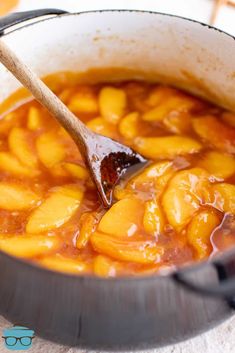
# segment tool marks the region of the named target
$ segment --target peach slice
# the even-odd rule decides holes
[[[79,250],[80,249],[84,248],[87,244],[91,235],[95,230],[98,220],[95,216],[95,213],[84,213],[81,217],[80,219],[81,227],[79,234],[76,241],[76,246]]]
[[[180,135],[185,135],[191,131],[191,119],[189,114],[184,112],[180,113],[177,113],[168,115],[163,121],[163,123],[169,132]]]
[[[135,192],[132,190],[126,188],[120,184],[119,184],[115,187],[114,192],[114,199],[117,200],[121,200],[126,198],[130,198],[135,196]]]
[[[30,130],[35,131],[41,128],[42,126],[42,120],[40,110],[34,107],[30,107],[28,114],[27,128]]]
[[[221,122],[216,117],[212,116],[204,116],[204,117],[193,119],[193,127],[195,131],[201,138],[205,140],[210,144],[222,151],[230,153],[235,153],[235,128],[231,127],[232,126],[227,126]]]
[[[209,176],[207,172],[200,168],[192,168],[192,169],[181,171],[176,174],[170,181],[168,187],[163,195],[162,202],[163,208],[169,222],[176,230],[180,231],[191,219],[196,212],[200,207],[200,205],[210,201],[210,194],[209,189],[210,187]]]
[[[212,205],[216,208],[223,212],[226,212],[235,214],[235,185],[234,185],[227,183],[219,183],[221,184],[216,184],[211,187],[212,199],[213,197]]]
[[[153,88],[150,92],[145,102],[146,103],[151,107],[153,107],[157,106],[168,99],[170,97],[177,95],[177,93],[178,93],[176,89],[166,86],[160,86],[160,85],[158,86]]]
[[[130,241],[130,239],[119,239],[103,233],[96,232],[91,235],[90,240],[94,250],[104,255],[110,256],[112,258],[118,260],[137,263],[144,264],[149,264],[159,262],[163,253],[163,247],[157,246],[155,242],[134,241]]]
[[[117,275],[117,271],[120,269],[121,265],[105,256],[101,255],[97,255],[94,261],[94,272],[97,276],[102,277],[114,277]]]
[[[26,234],[20,235],[21,234],[14,235],[10,235],[0,234],[0,249],[5,252],[9,254],[17,257],[28,258],[32,258],[37,256],[48,255],[53,252],[58,250],[62,246],[62,242],[60,238],[56,236],[36,235],[29,234],[25,235]]]
[[[190,110],[195,104],[194,100],[190,98],[185,96],[185,97],[177,95],[172,95],[174,96],[170,96],[166,99],[163,99],[163,101],[159,103],[156,107],[143,114],[142,119],[146,121],[163,121],[163,119],[173,112],[186,112]]]
[[[28,209],[32,207],[40,200],[39,196],[28,188],[24,186],[19,186],[21,185],[5,182],[0,182],[0,208],[8,210],[24,210]]]
[[[202,146],[199,142],[192,138],[181,136],[168,136],[164,137],[137,137],[134,142],[134,146],[138,152],[148,158],[153,159],[161,158],[162,159],[167,158],[171,159],[179,155],[191,154],[199,152]]]
[[[99,98],[99,104],[100,112],[103,118],[109,122],[116,124],[124,114],[125,113],[126,105],[126,96],[125,92],[121,89],[119,89],[111,87],[105,87],[100,91]]]
[[[89,176],[87,169],[79,165],[74,163],[69,163],[67,162],[63,164],[64,169],[73,177],[79,179],[83,180],[87,180]]]
[[[33,178],[39,175],[40,173],[38,170],[30,168],[21,164],[18,159],[11,154],[7,152],[0,152],[0,170],[11,174],[15,176],[22,177],[26,177]]]
[[[147,167],[141,172],[136,176],[131,179],[125,186],[121,184],[117,185],[114,190],[114,197],[118,200],[125,198],[134,197],[138,191],[149,193],[156,191],[159,195],[163,190],[172,176],[174,175],[175,171],[173,167],[173,162],[169,161],[164,162],[160,162],[154,163]]]
[[[21,122],[20,123],[20,118],[19,120],[16,112],[10,112],[2,118],[0,120],[0,134],[3,135],[8,135],[9,132],[13,125],[14,127],[19,126]]]
[[[59,227],[66,223],[69,219],[73,216],[80,206],[83,196],[83,192],[79,190],[77,185],[67,185],[56,188],[50,195],[30,216],[27,223],[26,228],[27,233],[39,233],[48,231]]]
[[[28,132],[25,130],[21,128],[13,128],[10,133],[8,139],[9,147],[12,153],[18,158],[20,162],[30,168],[37,168],[38,164],[37,157],[35,153],[32,150],[27,140],[29,139]]]
[[[101,219],[99,223],[98,230],[105,233],[110,234],[117,237],[125,237],[133,235],[140,227],[142,223],[143,213],[143,205],[141,201],[137,199],[133,198],[125,198],[115,203],[104,215]]]
[[[48,168],[52,167],[63,160],[65,158],[66,152],[64,146],[60,143],[59,139],[54,133],[48,132],[49,133],[45,133],[38,137],[36,144],[38,155],[41,162]]]
[[[119,127],[119,131],[122,136],[127,139],[132,139],[138,136],[139,132],[138,128],[139,114],[138,112],[132,112],[125,116],[120,122]]]
[[[130,188],[134,189],[145,190],[147,191],[154,185],[161,189],[163,189],[166,185],[169,179],[171,178],[175,171],[173,167],[173,162],[169,161],[165,161],[167,162],[161,162],[153,163],[148,167],[147,167],[139,174],[135,177],[131,179],[128,183],[127,187]]]
[[[190,223],[187,230],[187,234],[188,242],[192,245],[196,252],[197,259],[202,259],[207,258],[210,254],[212,250],[212,245],[210,241],[210,237],[212,233],[215,229],[220,223],[220,218],[216,212],[212,210],[205,210],[200,212],[196,215],[194,217]]]
[[[110,137],[111,138],[115,138],[116,134],[115,130],[114,125],[106,121],[104,118],[99,117],[88,121],[87,126],[89,128],[93,131],[104,136]]]
[[[98,103],[95,95],[92,91],[88,90],[87,90],[83,92],[78,92],[72,96],[73,97],[69,100],[68,107],[70,110],[76,113],[80,113],[95,114],[98,112]]]
[[[51,175],[52,175],[57,178],[57,177],[60,178],[64,178],[69,177],[69,174],[63,166],[63,165],[64,164],[60,163],[58,164],[57,164],[51,167],[50,170]]]
[[[168,175],[172,175],[174,172],[173,166],[173,162],[169,161],[164,161],[166,162],[159,162],[151,164],[150,166],[145,168],[142,172],[133,178],[129,181],[128,186],[129,186],[135,189],[143,189],[146,184],[149,189],[149,186],[153,183],[157,183],[161,177]]]
[[[225,154],[220,152],[212,151],[207,153],[206,154],[200,161],[199,160],[198,166],[203,168],[216,177],[221,179],[225,179],[230,177],[231,176],[235,173],[235,158],[230,155]]]
[[[78,258],[73,259],[71,258],[67,258],[63,256],[59,255],[53,255],[55,256],[51,256],[40,259],[38,262],[41,266],[45,267],[51,270],[56,271],[67,273],[80,274],[87,273],[91,272],[91,265],[82,260]]]
[[[163,232],[165,223],[165,218],[161,208],[158,201],[156,200],[152,200],[145,203],[145,209],[143,221],[144,228],[146,232],[154,236],[155,236]]]

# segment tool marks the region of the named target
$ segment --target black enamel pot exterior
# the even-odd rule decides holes
[[[168,275],[160,277],[103,279],[62,274],[40,268],[0,252],[0,313],[13,322],[34,329],[36,334],[53,341],[68,345],[103,350],[131,350],[162,346],[180,341],[211,328],[232,315],[235,304],[235,258],[234,249],[207,263],[185,268]],[[95,60],[92,56],[99,58],[100,48],[96,45],[102,45],[103,50],[102,65],[106,66],[129,67],[138,70],[143,64],[141,53],[145,49],[145,71],[157,66],[156,76],[160,76],[161,70],[168,73],[164,78],[178,79],[179,86],[185,87],[188,83],[186,78],[180,80],[180,59],[185,69],[187,65],[187,52],[182,49],[187,40],[175,47],[176,54],[175,67],[167,65],[167,54],[171,57],[172,53],[165,48],[172,40],[176,42],[182,33],[188,33],[189,38],[195,35],[194,42],[201,36],[203,42],[208,35],[209,50],[218,45],[225,52],[224,69],[216,75],[214,71],[219,69],[207,65],[205,53],[201,53],[204,63],[197,67],[189,63],[196,74],[203,74],[204,67],[209,81],[213,79],[213,89],[218,90],[221,85],[221,77],[227,77],[228,72],[235,68],[227,58],[228,51],[235,55],[235,42],[231,36],[196,22],[168,15],[147,12],[129,11],[100,11],[81,14],[67,14],[62,11],[50,9],[18,14],[0,21],[0,28],[3,38],[41,75],[63,70],[83,71],[94,66]],[[1,66],[0,71],[1,85],[7,87],[0,95],[1,101],[17,88],[18,84]],[[227,88],[225,106],[233,108],[234,100]],[[21,21],[43,15],[43,17],[30,24]],[[121,28],[121,23],[128,23],[129,29],[127,35]],[[223,84],[228,88],[234,83],[232,75],[230,81]],[[91,40],[95,35],[99,35],[101,44]],[[194,91],[203,96],[206,92],[197,87]],[[135,37],[136,45],[133,49],[130,40],[131,36]],[[121,36],[127,36],[127,43],[119,41]],[[154,26],[167,29],[162,34]],[[169,28],[174,28],[174,38],[170,36]],[[115,51],[124,53],[118,60]],[[79,64],[72,59],[80,54]],[[164,38],[164,45],[159,42],[161,34]],[[11,26],[21,22],[20,29]],[[24,48],[18,41],[24,37]],[[152,54],[155,49],[160,56]],[[46,38],[39,33],[48,33]],[[88,46],[82,46],[83,39]],[[195,49],[200,54],[196,42]],[[149,33],[149,40],[144,40]],[[135,58],[132,49],[136,52]]]

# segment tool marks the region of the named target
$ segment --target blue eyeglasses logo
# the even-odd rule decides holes
[[[5,341],[5,347],[10,350],[27,350],[32,347],[32,341],[34,337],[34,331],[25,327],[19,326],[14,326],[14,327],[6,329],[3,332],[3,337]]]

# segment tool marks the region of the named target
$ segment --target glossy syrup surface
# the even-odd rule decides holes
[[[146,82],[122,82],[113,84],[107,83],[88,85],[71,85],[66,76],[62,83],[53,87],[55,92],[73,112],[83,120],[90,129],[129,146],[151,161],[147,167],[127,182],[123,182],[115,188],[115,203],[108,211],[102,207],[93,183],[84,165],[77,147],[70,137],[40,105],[33,100],[23,103],[4,116],[0,122],[0,249],[18,257],[24,258],[53,270],[78,274],[92,274],[105,277],[155,274],[185,264],[205,259],[235,245],[235,114],[228,112],[174,88]]]

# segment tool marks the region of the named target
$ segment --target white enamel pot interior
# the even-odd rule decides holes
[[[38,75],[42,76],[59,71],[66,71],[83,72],[92,68],[103,68],[112,67],[129,69],[138,72],[137,78],[146,77],[156,80],[163,80],[201,95],[234,110],[235,106],[234,92],[235,80],[235,66],[233,58],[235,58],[235,43],[232,37],[218,30],[196,22],[168,15],[154,13],[133,11],[98,11],[79,14],[72,14],[64,15],[24,27],[5,36],[4,39],[28,65],[32,67]],[[20,86],[18,82],[0,65],[0,72],[1,88],[0,95],[0,102]]]

